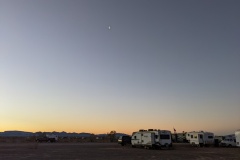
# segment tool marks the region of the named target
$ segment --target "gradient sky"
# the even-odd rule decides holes
[[[178,132],[200,130],[210,131],[216,134],[232,134],[235,130],[240,129],[240,6],[239,0],[115,0],[0,0],[0,131],[11,130],[38,131],[53,131],[107,133],[113,130],[130,134],[135,130],[152,128],[173,130],[173,126]],[[111,31],[107,27],[111,25]]]

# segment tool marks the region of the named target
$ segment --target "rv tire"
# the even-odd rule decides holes
[[[156,143],[155,148],[157,149],[161,149],[161,147],[160,143]]]

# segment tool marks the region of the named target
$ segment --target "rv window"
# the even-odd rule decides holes
[[[202,140],[203,136],[203,135],[199,135],[199,136]]]
[[[158,137],[158,135],[155,135],[155,139],[159,138]]]
[[[143,136],[143,134],[140,135]]]
[[[190,136],[190,134],[187,135]]]
[[[236,139],[234,139],[234,142],[236,142]]]
[[[209,139],[213,139],[213,136],[208,136]]]
[[[193,135],[191,135],[191,138],[193,138]]]
[[[135,139],[137,139],[135,135],[134,138]]]
[[[194,136],[195,139],[197,139],[197,136]]]
[[[170,135],[166,135],[162,134],[160,135],[160,139],[170,139]]]

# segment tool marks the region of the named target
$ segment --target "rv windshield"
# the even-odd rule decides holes
[[[170,135],[166,135],[162,134],[160,135],[160,139],[170,139]]]

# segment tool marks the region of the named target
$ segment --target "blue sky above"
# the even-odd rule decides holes
[[[154,1],[134,1],[95,0],[69,1],[26,1],[0,0],[0,104],[1,110],[0,117],[1,130],[13,129],[38,130],[53,130],[106,132],[113,129],[122,132],[130,132],[142,128],[156,128],[172,130],[173,126],[178,130],[207,130],[219,133],[231,133],[239,128],[240,99],[240,21],[240,3],[236,1]],[[111,25],[111,31],[107,27]],[[51,112],[45,114],[46,110]],[[64,125],[60,126],[59,122]]]

